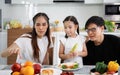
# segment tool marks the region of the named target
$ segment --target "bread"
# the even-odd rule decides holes
[[[53,75],[54,72],[53,69],[46,69],[42,70],[42,75]]]

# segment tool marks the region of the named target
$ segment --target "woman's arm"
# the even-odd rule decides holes
[[[13,54],[15,54],[19,53],[20,48],[19,47],[16,43],[14,43],[11,45],[1,53],[2,58],[3,57],[7,57]]]

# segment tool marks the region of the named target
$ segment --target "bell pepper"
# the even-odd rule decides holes
[[[118,65],[117,61],[110,61],[108,64],[108,71],[110,72],[114,72],[118,71],[119,67],[119,63]]]
[[[103,62],[97,62],[95,68],[96,72],[99,72],[101,74],[105,73],[107,70],[107,65]]]

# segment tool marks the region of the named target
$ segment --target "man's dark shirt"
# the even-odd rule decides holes
[[[93,41],[88,41],[86,44],[88,52],[88,55],[87,56],[83,58],[83,64],[86,65],[95,65],[97,61],[98,62],[102,62],[103,60],[107,65],[109,61],[113,61],[117,60],[117,61],[120,65],[120,37],[119,37],[112,35],[106,35],[108,34],[104,35],[104,39],[102,43],[100,45],[96,46],[95,46]]]

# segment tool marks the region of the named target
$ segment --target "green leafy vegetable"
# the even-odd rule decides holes
[[[73,69],[75,69],[79,67],[79,64],[77,63],[75,63],[75,66],[74,64]]]
[[[62,69],[66,69],[68,67],[66,65],[62,65]]]

